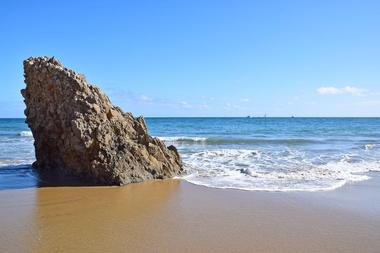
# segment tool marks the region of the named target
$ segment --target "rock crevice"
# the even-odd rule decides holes
[[[25,114],[27,118],[27,122],[33,134],[36,158],[34,166],[44,173],[54,173],[61,176],[69,175],[78,177],[98,184],[119,185],[142,181],[148,179],[161,179],[173,177],[182,173],[182,165],[180,157],[174,145],[167,147],[162,141],[149,135],[145,121],[143,117],[134,118],[131,113],[124,113],[119,107],[113,106],[108,97],[100,91],[98,87],[88,84],[84,76],[66,68],[54,58],[42,57],[37,57],[24,60],[24,72],[26,88],[21,90],[26,106]]]

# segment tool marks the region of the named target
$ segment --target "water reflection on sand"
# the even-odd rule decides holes
[[[113,251],[122,252],[126,247],[130,247],[129,240],[134,237],[143,238],[145,229],[149,228],[157,218],[163,205],[167,203],[168,198],[177,190],[180,183],[178,180],[169,180],[169,182],[147,182],[143,184],[135,184],[124,187],[53,187],[6,191],[0,191],[0,213],[2,217],[8,217],[8,219],[0,219],[1,233],[0,252],[87,252],[96,249],[103,252]]]

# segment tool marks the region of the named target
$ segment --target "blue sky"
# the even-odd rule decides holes
[[[137,115],[154,116],[261,116],[265,114],[271,116],[380,116],[380,1],[306,1],[196,1],[28,1],[4,0],[0,8],[0,117],[22,117],[24,106],[19,90],[24,87],[22,61],[30,56],[46,55],[55,57],[68,67],[86,75],[87,80],[103,89],[115,104]]]

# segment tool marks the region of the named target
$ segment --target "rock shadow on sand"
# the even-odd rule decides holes
[[[1,167],[0,172],[0,190],[24,189],[31,188],[56,187],[68,187],[99,186],[99,184],[84,180],[77,177],[65,175],[65,176],[54,173],[42,173],[36,169],[30,164],[20,164],[18,165],[6,165]]]

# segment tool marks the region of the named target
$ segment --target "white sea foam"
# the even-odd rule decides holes
[[[19,136],[26,137],[33,137],[32,132],[30,131],[22,131],[18,133]]]
[[[17,159],[13,160],[7,159],[0,159],[0,169],[4,167],[13,166],[18,166],[29,165],[33,163],[35,161],[32,159]]]
[[[158,138],[166,142],[183,143],[191,144],[195,143],[199,143],[212,145],[221,144],[271,144],[294,145],[299,145],[308,144],[319,143],[320,141],[316,139],[288,138],[263,138],[241,137],[232,137],[228,136],[228,137],[224,136],[202,137],[196,136],[198,137],[184,136],[159,136]]]
[[[170,136],[166,137],[165,136],[161,137],[157,137],[161,140],[165,142],[203,142],[207,140],[207,138],[203,137],[197,137],[179,136]]]
[[[365,145],[364,146],[365,151],[366,150],[370,150],[376,147],[376,144],[367,144]]]
[[[380,161],[369,161],[359,160],[353,155],[344,155],[339,159],[334,159],[327,162],[321,162],[316,158],[312,159],[307,157],[305,153],[298,151],[291,150],[263,152],[256,150],[226,149],[224,150],[213,150],[184,155],[183,159],[189,174],[182,177],[186,180],[192,183],[210,187],[249,190],[282,191],[323,191],[335,189],[342,186],[347,183],[361,181],[369,179],[369,177],[366,173],[372,171],[379,171],[380,165]]]

